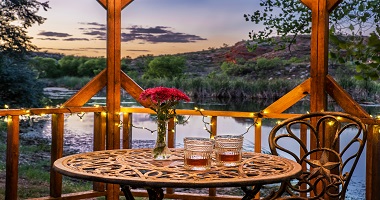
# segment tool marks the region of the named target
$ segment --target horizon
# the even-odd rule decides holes
[[[122,10],[121,56],[135,58],[142,55],[159,55],[174,54],[199,51],[222,47],[226,45],[231,46],[240,41],[249,39],[248,34],[253,28],[257,29],[261,27],[245,21],[244,14],[249,14],[258,9],[259,1],[243,0],[208,0],[196,1],[184,0],[180,1],[172,0],[134,0]],[[39,11],[38,14],[48,19],[41,25],[35,25],[27,30],[32,38],[32,43],[39,48],[40,52],[55,53],[66,55],[97,57],[106,57],[106,26],[107,14],[105,9],[95,0],[65,0],[50,0],[49,4],[51,8],[46,11]]]

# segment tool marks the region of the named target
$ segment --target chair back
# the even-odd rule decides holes
[[[303,115],[298,117],[288,119],[280,123],[273,128],[270,133],[269,138],[270,149],[273,154],[293,159],[303,167],[303,171],[297,180],[290,181],[282,183],[279,190],[272,194],[272,198],[279,198],[284,195],[289,197],[298,199],[302,198],[309,199],[344,199],[348,185],[363,149],[367,138],[367,131],[366,127],[358,118],[348,114],[339,112],[318,112]],[[331,138],[330,140],[325,138]]]

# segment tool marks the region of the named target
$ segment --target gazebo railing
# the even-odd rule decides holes
[[[0,110],[0,116],[7,117],[7,140],[6,163],[6,199],[17,199],[19,150],[19,128],[20,116],[37,115],[51,115],[52,142],[51,145],[51,166],[56,159],[63,157],[63,147],[65,118],[65,114],[82,113],[94,113],[93,140],[94,150],[106,150],[106,126],[107,110],[103,107],[71,107],[67,108],[47,108],[25,109],[6,109]],[[297,116],[300,114],[288,114],[284,113],[280,114],[272,113],[222,111],[205,110],[201,113],[194,110],[177,110],[177,114],[181,115],[198,116],[206,116],[211,117],[210,131],[213,135],[217,135],[216,125],[219,117],[251,118],[255,120],[255,127],[247,134],[253,134],[254,138],[254,152],[261,152],[262,131],[261,122],[263,118],[284,119]],[[106,188],[104,183],[93,182],[93,190],[67,194],[62,194],[62,175],[52,170],[50,172],[50,196],[37,198],[38,199],[76,199],[91,198],[103,196],[107,196]],[[133,114],[140,113],[146,113],[155,114],[152,110],[145,108],[122,107],[120,110],[123,116],[120,124],[121,128],[122,141],[120,146],[123,148],[131,148],[132,140],[132,120]],[[209,188],[209,195],[200,194],[180,193],[174,192],[172,188],[167,188],[165,198],[178,198],[191,197],[197,199],[240,199],[241,197],[236,196],[218,195],[215,188]],[[175,132],[169,132],[168,137],[168,147],[175,147]],[[140,196],[147,196],[146,192],[135,190],[133,195]],[[374,124],[374,120],[362,119],[366,124]],[[174,128],[174,120],[169,121],[169,129]]]

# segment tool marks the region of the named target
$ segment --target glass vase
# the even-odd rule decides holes
[[[166,143],[167,124],[168,121],[164,120],[157,120],[157,137],[155,145],[152,152],[153,158],[156,160],[164,160],[169,159],[170,155],[171,157],[171,152],[168,147]]]

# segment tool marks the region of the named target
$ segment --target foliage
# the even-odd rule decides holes
[[[344,40],[340,40],[333,38],[332,42],[337,46],[336,50],[339,55],[332,55],[331,57],[341,58],[341,63],[349,61],[358,69],[358,77],[377,79],[378,77],[379,66],[373,56],[379,54],[377,48],[360,48],[366,46],[364,35],[371,32],[372,41],[379,41],[379,31],[374,31],[379,29],[380,15],[379,0],[347,0],[341,2],[332,12],[329,17],[330,29],[330,35],[334,36],[348,36]],[[311,30],[311,10],[305,6],[298,0],[261,0],[260,5],[263,9],[254,11],[253,14],[244,14],[246,21],[250,21],[255,23],[264,25],[264,30],[256,32],[253,31],[249,33],[249,37],[255,42],[249,49],[254,50],[261,43],[275,45],[281,49],[287,48],[290,50],[291,45],[295,43],[297,35],[310,34]],[[279,36],[279,39],[272,37]],[[377,64],[368,64],[371,62]]]
[[[330,58],[336,60],[340,63],[343,63],[347,66],[356,69],[357,74],[355,77],[358,79],[362,79],[366,80],[368,79],[375,80],[379,79],[380,75],[379,73],[380,67],[380,27],[377,27],[375,31],[371,33],[369,37],[351,36],[344,37],[340,36],[331,35],[330,40],[335,44],[335,49],[329,53]]]
[[[106,68],[107,62],[106,58],[102,57],[98,58],[93,58],[86,61],[78,66],[78,76],[82,77],[85,76],[92,77],[96,75]]]
[[[240,64],[236,64],[232,62],[223,62],[221,66],[222,71],[227,75],[236,76],[240,76],[251,73],[252,72],[254,68],[251,66],[244,65]]]
[[[36,0],[2,0],[0,3],[0,52],[7,53],[25,53],[31,50],[37,50],[37,47],[31,44],[31,37],[28,36],[26,29],[30,27],[36,23],[41,25],[44,21],[46,19],[36,14],[41,8],[46,11],[49,7],[48,2],[40,2]]]
[[[46,58],[37,56],[29,60],[29,65],[32,69],[35,73],[36,72],[38,78],[56,78],[60,76],[61,76],[61,72],[60,68],[58,64],[58,61],[53,58]]]
[[[64,74],[66,76],[79,76],[78,73],[80,67],[87,61],[91,59],[88,57],[78,57],[70,55],[71,56],[66,56],[60,59],[58,62],[60,66],[63,75]]]
[[[181,76],[185,67],[186,62],[184,58],[179,56],[165,55],[166,56],[161,56],[157,57],[150,61],[148,65],[148,69],[144,74],[144,78],[164,78],[164,77],[172,79],[172,78]]]
[[[43,87],[42,83],[37,80],[36,75],[27,65],[26,61],[19,60],[15,60],[11,58],[4,56],[0,56],[0,81],[1,79],[0,88],[0,105],[8,104],[11,108],[24,107],[37,107],[41,106],[41,101],[43,97]]]
[[[272,59],[262,58],[258,58],[257,61],[257,68],[256,66],[255,70],[269,70],[281,67],[283,66],[283,61],[279,58],[277,57]]]

